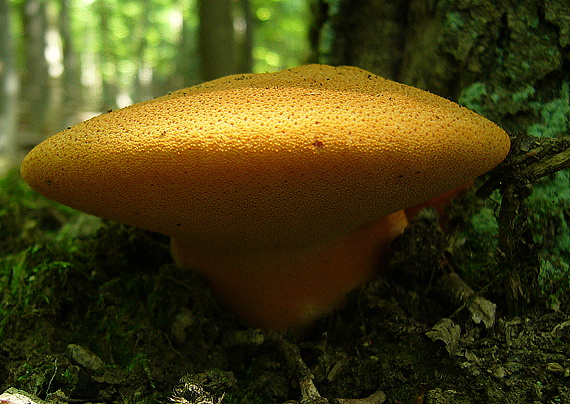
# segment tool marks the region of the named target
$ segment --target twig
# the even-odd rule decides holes
[[[513,142],[510,153],[505,161],[492,171],[490,178],[477,191],[478,197],[487,198],[496,188],[501,192],[502,200],[498,218],[499,226],[499,248],[503,255],[503,264],[507,271],[505,282],[505,292],[510,312],[517,312],[520,300],[530,300],[538,273],[539,260],[528,223],[528,210],[524,201],[532,193],[534,184],[541,178],[564,169],[570,168],[570,137],[558,138],[539,138],[523,135],[516,137]],[[529,264],[521,260],[522,255],[530,259],[530,267],[535,271],[529,271]]]
[[[271,331],[266,332],[266,341],[271,341],[276,343],[289,366],[293,369],[299,381],[301,393],[301,399],[300,404],[381,404],[385,402],[386,398],[385,394],[379,390],[368,397],[360,399],[346,399],[340,398],[329,400],[321,396],[313,381],[313,376],[301,356],[300,351],[297,345],[286,340],[282,334]],[[289,401],[288,404],[295,403]]]

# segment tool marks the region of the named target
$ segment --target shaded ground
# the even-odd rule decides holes
[[[277,403],[300,399],[298,379],[273,340],[265,340],[263,334],[247,330],[227,312],[217,306],[202,283],[190,272],[175,267],[170,263],[167,238],[89,217],[44,200],[29,190],[16,175],[0,183],[0,282],[2,297],[0,309],[0,392],[13,386],[53,403],[83,402],[130,403],[183,402],[196,403]],[[510,316],[503,292],[503,272],[492,233],[473,235],[472,225],[461,220],[482,207],[478,205],[462,205],[451,211],[450,231],[442,232],[434,215],[424,214],[396,244],[391,273],[353,294],[346,308],[320,321],[313,332],[297,344],[321,394],[328,398],[363,398],[380,389],[386,393],[388,403],[570,403],[570,319],[567,300],[557,285],[546,285],[537,300]],[[475,291],[497,304],[496,320],[492,328],[473,322],[474,315],[455,301],[440,281],[449,273],[459,274]]]

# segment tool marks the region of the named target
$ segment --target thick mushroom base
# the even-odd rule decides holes
[[[248,325],[259,328],[293,332],[299,334],[305,331],[316,319],[340,306],[349,292],[373,278],[387,258],[391,241],[402,233],[407,224],[406,216],[403,211],[399,211],[360,227],[339,240],[325,245],[311,246],[299,251],[269,251],[251,256],[213,256],[192,246],[191,240],[171,238],[171,250],[176,263],[181,266],[195,270],[203,276],[220,302],[235,313]]]

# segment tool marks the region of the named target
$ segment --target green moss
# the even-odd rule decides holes
[[[0,237],[0,250],[5,254],[17,253],[31,245],[47,243],[52,243],[64,250],[70,250],[76,248],[75,244],[84,238],[95,233],[100,226],[101,220],[97,218],[67,207],[45,198],[34,191],[24,182],[17,171],[13,171],[0,180]]]
[[[552,100],[543,104],[538,102],[531,102],[530,106],[539,121],[529,126],[526,132],[530,135],[540,137],[553,137],[568,133],[570,130],[570,96],[569,83],[563,83],[560,92],[560,97]]]
[[[519,104],[528,102],[535,94],[535,90],[533,86],[528,85],[520,90],[512,94],[512,99],[515,103],[519,103]]]
[[[485,239],[485,242],[490,242],[496,244],[498,231],[498,224],[496,219],[496,215],[494,210],[488,207],[485,207],[471,217],[470,220],[473,230],[478,234]]]
[[[546,178],[535,185],[533,193],[527,200],[528,206],[531,213],[529,223],[535,236],[535,240],[540,247],[541,269],[541,283],[548,289],[550,285],[559,285],[556,287],[563,287],[562,292],[567,291],[570,286],[570,229],[568,221],[570,220],[570,174],[567,170],[558,172],[550,178]]]
[[[457,11],[450,11],[445,14],[444,27],[447,30],[454,30],[452,31],[463,29],[465,25],[465,22],[463,18],[462,19],[462,14]]]
[[[464,89],[461,93],[458,99],[458,103],[475,112],[484,115],[484,107],[485,99],[487,96],[487,90],[486,86],[484,82],[475,82],[469,86]]]
[[[497,191],[492,197],[485,201],[479,201],[473,197],[467,197],[464,204],[458,204],[457,211],[453,214],[462,220],[467,220],[454,233],[455,244],[454,255],[454,264],[467,282],[476,289],[484,287],[489,281],[497,276],[497,259],[498,235],[499,231],[497,217],[499,205],[496,201],[501,200]]]
[[[84,276],[86,271],[84,245],[86,234],[93,234],[96,227],[91,223],[87,226],[78,226],[88,216],[48,200],[33,191],[23,181],[16,170],[0,180],[0,270],[0,286],[2,301],[0,308],[0,335],[3,335],[11,319],[29,319],[42,312],[48,317],[57,311],[58,302],[69,293],[65,289],[69,271],[76,276]]]
[[[487,84],[483,82],[475,82],[462,91],[458,100],[460,104],[484,116],[493,117],[499,111],[504,114],[515,115],[522,112],[527,116],[531,123],[526,130],[529,135],[540,137],[552,137],[562,135],[570,131],[570,83],[563,83],[556,98],[545,102],[538,100],[538,96],[534,87],[530,85],[526,85],[515,91],[500,87],[495,87],[491,92]]]
[[[125,377],[139,379],[153,390],[155,376],[149,364],[149,357],[164,357],[165,338],[163,332],[156,322],[167,323],[165,317],[174,316],[172,311],[180,307],[171,300],[178,298],[177,288],[167,281],[158,286],[157,276],[148,276],[146,268],[152,267],[153,272],[168,260],[168,248],[162,237],[129,227],[107,223],[44,198],[33,191],[24,182],[16,171],[0,180],[0,242],[2,246],[0,258],[0,342],[13,341],[2,349],[15,349],[13,356],[21,352],[27,360],[18,366],[17,357],[12,358],[10,376],[1,383],[33,392],[43,391],[53,377],[68,394],[74,387],[65,383],[75,377],[79,368],[70,366],[64,355],[66,344],[79,343],[99,354],[105,362],[124,370]],[[57,373],[53,368],[54,359],[58,364]],[[134,398],[125,402],[144,402]],[[162,304],[169,305],[166,311]]]

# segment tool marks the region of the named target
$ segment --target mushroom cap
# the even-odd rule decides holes
[[[222,254],[247,254],[258,251],[297,249],[334,240],[368,222],[419,203],[463,184],[492,168],[504,159],[510,146],[509,136],[495,124],[457,104],[427,92],[382,78],[358,68],[308,65],[274,73],[233,75],[174,92],[159,98],[100,115],[48,138],[29,153],[21,167],[22,176],[36,191],[64,204],[102,217],[191,241],[194,247]]]

